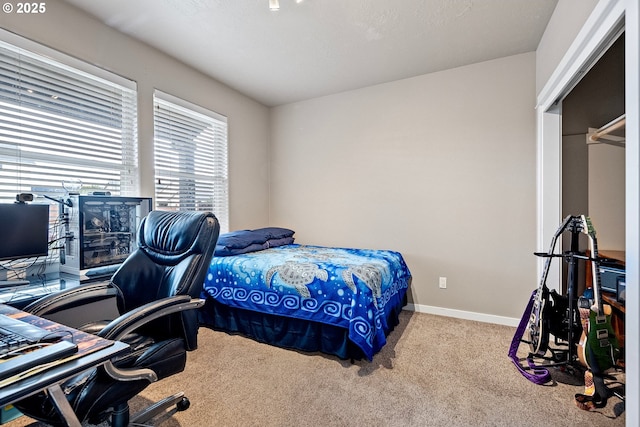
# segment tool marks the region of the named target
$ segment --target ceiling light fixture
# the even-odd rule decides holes
[[[279,4],[279,0],[269,0],[269,7],[271,11],[278,11],[280,8]],[[299,4],[303,2],[305,0],[295,0],[296,4]]]

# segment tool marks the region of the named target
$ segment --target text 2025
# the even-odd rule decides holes
[[[16,13],[21,14],[41,14],[46,12],[46,3],[42,2],[39,3],[35,2],[25,3],[16,3]]]

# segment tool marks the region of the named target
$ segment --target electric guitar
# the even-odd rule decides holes
[[[601,372],[615,365],[617,352],[619,351],[616,337],[611,324],[611,307],[603,303],[601,298],[600,279],[600,274],[598,262],[598,252],[596,234],[590,218],[583,215],[581,218],[583,223],[583,231],[588,235],[591,253],[591,264],[594,300],[593,305],[588,299],[581,297],[578,304],[583,314],[588,308],[588,322],[585,315],[583,323],[583,332],[578,345],[578,360],[586,367],[596,372]]]
[[[550,305],[549,291],[546,282],[552,258],[554,254],[557,241],[572,220],[573,216],[567,216],[556,231],[552,238],[548,253],[543,255],[546,259],[542,277],[536,292],[527,329],[528,333],[528,341],[530,346],[531,354],[537,356],[544,356],[548,349],[550,325],[550,319],[549,312],[552,308]]]

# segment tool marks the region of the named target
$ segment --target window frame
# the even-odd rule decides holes
[[[229,215],[228,166],[228,117],[162,91],[155,88],[153,98],[153,112],[154,134],[153,142],[154,154],[154,204],[156,209],[181,210],[211,210],[216,216],[220,224],[222,233],[228,231]],[[203,183],[194,192],[191,198],[195,199],[202,194],[201,187],[211,185],[211,205],[199,209],[196,203],[192,206],[188,204],[182,209],[177,202],[170,206],[162,206],[166,199],[159,195],[159,188],[162,184],[161,180],[167,180],[167,174],[171,174],[166,159],[161,159],[160,150],[168,150],[166,146],[160,147],[159,142],[160,125],[159,120],[163,120],[163,124],[167,125],[167,113],[178,113],[187,117],[194,122],[198,121],[209,124],[207,128],[213,136],[211,141],[202,141],[208,149],[199,154],[210,156],[213,170],[209,181],[203,181],[204,174],[199,173],[202,169],[194,170],[192,176],[185,175],[184,171],[175,173],[171,185],[175,186],[183,177],[190,181],[192,186],[197,186],[196,181]],[[167,109],[172,109],[172,111],[163,111],[163,117],[159,117],[158,112],[159,107]],[[198,162],[196,150],[190,161]],[[180,121],[176,120],[173,125],[184,124]],[[177,153],[187,147],[173,150]],[[186,137],[181,142],[186,143]],[[166,157],[166,151],[162,155]]]
[[[1,154],[8,158],[14,156],[16,193],[31,192],[39,199],[45,194],[59,198],[65,196],[70,189],[63,186],[63,181],[72,186],[84,168],[86,176],[93,173],[92,169],[101,167],[108,171],[107,156],[114,162],[114,174],[120,176],[116,189],[112,189],[117,195],[128,196],[138,195],[140,190],[139,161],[137,82],[114,73],[10,32],[0,29],[0,41],[9,51],[14,51],[17,58],[21,56],[33,58],[44,66],[42,76],[49,72],[52,77],[58,72],[60,76],[67,76],[66,72],[72,73],[74,87],[81,87],[82,79],[106,85],[112,85],[115,92],[122,90],[123,95],[122,100],[123,109],[120,145],[122,151],[115,157],[104,152],[103,160],[94,162],[85,154],[83,159],[71,160],[72,156],[67,156],[70,160],[64,163],[64,155],[57,158],[50,154],[39,154],[33,149],[27,157],[21,154],[25,146],[9,141],[10,137],[5,135],[5,148],[0,147]],[[61,175],[51,180],[65,176],[65,170],[69,171],[68,178],[61,179],[59,186],[45,185],[38,186],[36,178],[22,180],[20,176],[22,167],[22,156],[27,160],[37,162],[50,162]],[[13,113],[28,116],[29,106],[20,104],[13,107],[8,107],[6,117]],[[33,123],[37,122],[47,112],[47,108],[31,108],[34,112]],[[59,109],[52,114],[53,128],[59,124],[54,122],[56,117],[64,117]],[[0,200],[5,202],[9,201],[6,193]],[[53,79],[46,82],[45,87],[52,83]],[[55,143],[55,136],[52,136],[52,143]],[[14,72],[20,74],[20,68]],[[91,134],[85,138],[91,139]],[[32,144],[37,148],[37,143]]]

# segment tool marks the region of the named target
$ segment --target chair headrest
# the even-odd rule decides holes
[[[217,232],[215,236],[210,233],[201,233],[202,227],[212,227],[219,229],[216,218],[211,212],[191,211],[151,211],[141,222],[138,232],[138,243],[139,249],[158,262],[171,265],[176,264],[188,256],[201,253],[206,250],[212,237],[217,238]]]

